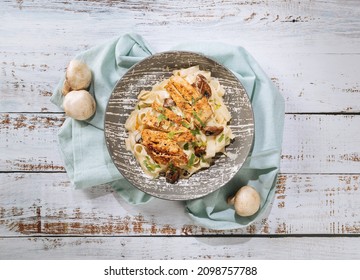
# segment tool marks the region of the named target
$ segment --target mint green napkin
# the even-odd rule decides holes
[[[273,196],[279,167],[284,116],[284,100],[272,83],[256,62],[246,50],[240,47],[216,43],[198,42],[175,46],[173,50],[187,50],[201,53],[217,61],[232,70],[245,87],[252,103],[255,117],[255,138],[252,152],[241,169],[233,180],[219,190],[202,198],[185,202],[186,209],[191,217],[200,225],[213,229],[234,229],[244,227],[256,220],[265,211]],[[104,119],[107,102],[115,85],[122,75],[133,65],[152,53],[149,47],[138,34],[126,34],[82,53],[75,57],[86,62],[92,70],[94,78],[89,90],[95,97],[97,104],[97,110],[95,116],[87,121],[78,121],[68,118],[63,125],[58,135],[60,147],[65,163],[65,167],[70,179],[78,189],[107,183],[112,185],[123,198],[130,203],[137,204],[148,202],[152,197],[140,191],[131,185],[124,179],[113,164],[106,147],[104,136]],[[237,216],[233,208],[226,204],[227,196],[234,194],[242,185],[253,185],[259,191],[261,198],[261,209],[255,215],[245,218]],[[51,100],[61,108],[62,102],[61,87],[64,80],[63,76],[53,94]]]

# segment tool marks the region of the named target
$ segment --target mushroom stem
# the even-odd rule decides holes
[[[229,205],[233,205],[235,209],[235,212],[240,216],[246,217],[254,215],[259,209],[261,200],[260,196],[256,189],[250,186],[244,186],[239,189],[234,196],[232,196],[228,197],[227,202]]]
[[[230,205],[234,205],[235,201],[235,195],[231,196],[230,195],[227,199],[227,203]]]

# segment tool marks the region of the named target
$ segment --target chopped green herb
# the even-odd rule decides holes
[[[195,118],[200,124],[203,128],[205,125],[202,121],[198,115],[194,110],[192,113]]]
[[[218,137],[218,142],[219,142],[223,141],[224,137],[224,136],[223,132],[219,138]]]
[[[192,97],[191,104],[191,105],[195,105],[198,101],[202,99],[202,96],[196,99],[193,98],[195,97]]]
[[[191,130],[192,135],[196,136],[196,135],[200,134],[200,132],[198,128],[193,129],[195,130]]]
[[[180,131],[170,131],[170,133],[169,131],[167,135],[168,137],[168,138],[172,140],[176,134],[182,134],[182,132]]]
[[[140,110],[140,105],[137,105],[137,109]]]
[[[168,131],[168,137],[169,139],[173,139],[176,133],[174,131],[170,131],[169,133]]]
[[[161,114],[160,113],[157,119],[158,119],[158,122],[160,122],[167,119],[165,115]]]
[[[215,110],[218,110],[221,106],[221,104],[214,103],[216,104],[214,104],[215,106]]]
[[[225,139],[226,142],[229,142],[230,141],[230,137],[226,136]]]
[[[176,167],[174,166],[172,162],[169,164],[169,169],[172,171],[176,171]]]
[[[152,164],[154,163],[149,162],[149,158],[147,155],[146,158],[143,162],[148,171],[153,172],[154,172],[156,168],[160,168],[161,167],[157,164]]]
[[[187,166],[190,167],[192,167],[194,165],[195,157],[196,159],[195,154],[192,153],[188,161],[188,162]]]
[[[199,147],[206,147],[207,146],[206,142],[198,142],[197,145]]]
[[[185,143],[183,147],[185,149],[183,150],[188,150],[189,148],[189,143]]]
[[[181,124],[188,129],[190,129],[190,125],[186,122],[184,121],[183,120]]]

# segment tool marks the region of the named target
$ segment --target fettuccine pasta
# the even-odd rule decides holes
[[[173,71],[173,76],[154,85],[150,91],[144,90],[139,93],[137,105],[125,123],[125,127],[130,136],[125,140],[127,150],[132,152],[146,174],[152,178],[166,177],[167,182],[174,183],[179,179],[189,177],[201,169],[210,167],[217,153],[225,153],[225,147],[229,145],[234,136],[229,125],[231,116],[223,101],[225,91],[216,78],[212,77],[210,72],[200,70],[198,66]]]

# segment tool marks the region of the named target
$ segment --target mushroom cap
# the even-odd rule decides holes
[[[71,60],[67,68],[66,73],[66,80],[68,84],[69,87],[73,90],[77,90],[84,89],[88,88],[91,82],[92,76],[90,68],[83,62],[79,60]]]
[[[70,117],[74,119],[80,120],[84,120],[88,119],[95,113],[96,109],[96,103],[93,97],[88,91],[84,90],[77,91],[71,91],[64,97],[63,106],[65,113]]]
[[[261,199],[259,194],[256,189],[251,186],[245,186],[240,188],[240,189],[236,194],[233,201],[235,210],[238,215],[241,216],[246,217],[251,216],[257,212],[259,210],[260,206]]]

